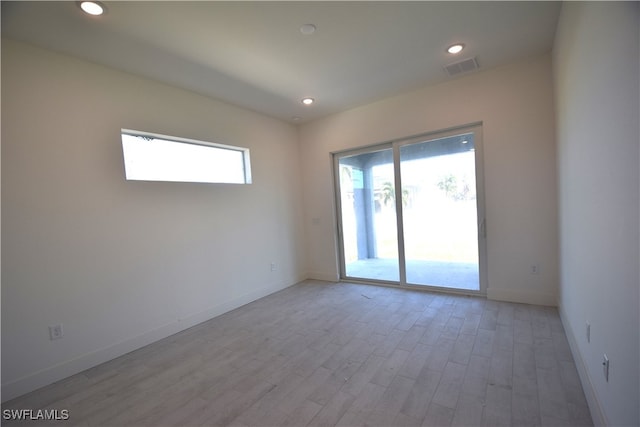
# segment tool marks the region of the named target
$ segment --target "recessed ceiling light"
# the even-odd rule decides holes
[[[316,30],[316,26],[312,24],[305,24],[300,27],[300,32],[305,35],[309,35],[313,34]]]
[[[456,54],[460,52],[464,49],[465,46],[466,45],[458,43],[460,44],[455,44],[450,46],[447,48],[447,52],[451,54]]]
[[[106,10],[104,4],[98,1],[81,1],[77,3],[81,9],[86,13],[94,16],[98,16],[104,14]]]
[[[310,105],[314,103],[314,98],[306,97],[307,98],[303,98],[301,102],[306,105]]]

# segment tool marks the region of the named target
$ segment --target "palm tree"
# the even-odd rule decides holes
[[[395,190],[394,185],[390,182],[385,182],[382,186],[381,192],[382,196],[382,200],[385,206],[390,202],[395,203]],[[402,200],[403,206],[407,206],[408,201],[409,197],[409,191],[406,189],[402,189]]]
[[[393,184],[390,182],[385,182],[382,186],[382,190],[381,188],[382,194],[382,200],[385,206],[390,202],[394,202],[395,200],[395,190]]]
[[[457,189],[457,181],[456,177],[452,174],[448,174],[442,178],[437,184],[438,188],[444,191],[447,197],[451,196]]]

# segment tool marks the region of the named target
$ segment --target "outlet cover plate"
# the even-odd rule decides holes
[[[63,328],[62,324],[59,324],[55,325],[51,325],[49,326],[49,330],[50,340],[56,340],[62,338],[64,334]]]
[[[589,322],[586,322],[586,338],[588,343],[590,343],[590,328],[591,326]]]

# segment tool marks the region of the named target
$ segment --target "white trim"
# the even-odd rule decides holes
[[[132,338],[127,339],[52,366],[22,377],[14,381],[2,384],[2,401],[4,402],[20,396],[98,365],[133,351],[187,329],[263,297],[294,285],[294,283],[287,286],[272,284],[219,304],[197,313],[192,314],[184,318],[179,318],[172,322]]]
[[[316,280],[330,282],[336,282],[340,281],[339,274],[335,272],[319,272],[315,271],[317,272],[309,272],[307,276],[309,280]]]
[[[511,302],[529,304],[548,306],[557,306],[557,298],[555,294],[505,289],[499,289],[488,287],[486,295],[488,299],[494,300]]]
[[[566,315],[561,305],[558,308],[559,313],[574,361],[589,408],[594,426],[605,426],[609,425],[603,411],[592,384],[588,371],[586,370],[584,361],[578,348],[577,342],[572,330],[569,326]]]

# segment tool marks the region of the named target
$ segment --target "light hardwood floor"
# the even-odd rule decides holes
[[[247,426],[475,426],[521,425],[526,426],[576,426],[593,425],[559,315],[554,308],[490,301],[480,298],[354,284],[307,281],[247,305],[185,331],[2,405],[2,409],[69,409],[70,420],[50,424],[103,426],[220,425]],[[40,425],[44,423],[6,423],[2,425]]]

